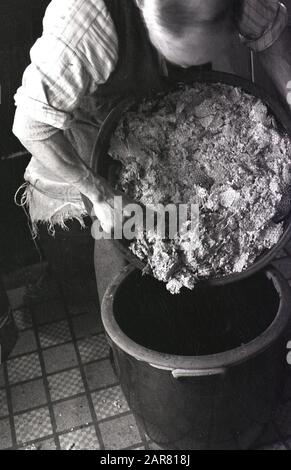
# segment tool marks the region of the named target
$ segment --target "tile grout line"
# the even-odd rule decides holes
[[[8,415],[9,420],[11,437],[12,447],[13,448],[17,446],[17,441],[15,424],[14,419],[13,409],[12,402],[12,397],[10,385],[9,380],[7,365],[7,362],[3,362],[3,369],[5,381],[5,386],[4,390],[6,390],[7,404],[9,416]]]
[[[132,412],[129,407],[129,411],[119,414],[100,420],[98,420],[97,414],[96,414],[94,406],[93,401],[92,401],[94,413],[93,418],[93,420],[95,415],[96,417],[96,423],[98,427],[98,431],[100,432],[101,438],[100,444],[102,443],[104,448],[104,445],[102,437],[101,432],[99,429],[98,423],[112,421],[110,420],[117,419],[123,416],[130,416],[134,414]],[[144,432],[142,430],[134,415],[134,417],[141,440],[141,442],[145,447],[147,450],[147,443]],[[121,386],[120,382],[117,376],[117,380],[115,385],[112,384],[103,388],[105,390],[117,385]],[[78,360],[80,363],[83,368],[83,364],[81,360],[81,355],[79,359],[79,353],[80,355],[78,348],[76,348],[77,350]],[[69,315],[69,319],[70,327],[73,329],[72,321],[71,315],[70,317]],[[90,395],[90,402],[92,399],[92,394],[96,392],[92,391],[89,391]],[[102,334],[106,334],[105,333],[104,329],[103,331],[94,336],[97,336]],[[87,388],[87,379],[85,375],[86,384],[85,382],[85,388]],[[74,337],[75,335],[74,329],[73,331]],[[100,313],[100,306],[99,308],[99,315]],[[76,345],[77,347],[77,343],[76,341]],[[110,360],[110,356],[109,354],[109,358]],[[95,361],[93,362],[97,362],[99,361]],[[78,341],[81,339],[77,340]]]
[[[69,372],[75,369],[79,369],[77,364],[69,367],[52,372],[46,374],[47,377],[51,377],[59,374]],[[42,375],[40,375],[32,378],[20,381],[14,382],[11,383],[11,387],[12,387],[29,384],[29,383],[42,378]],[[91,393],[108,389],[119,384],[118,379],[116,379],[116,382],[112,383],[112,384],[92,389]],[[102,358],[93,360],[89,362],[83,363],[83,366],[87,366],[97,364],[100,362],[105,361],[109,359],[107,355]],[[35,354],[39,351],[35,351],[35,352],[31,354]],[[71,341],[70,344],[73,344],[73,341]],[[32,353],[28,353],[27,355],[29,355]],[[20,357],[26,356],[26,354],[24,355]]]
[[[95,391],[90,391],[89,388],[86,375],[84,370],[84,366],[82,362],[77,343],[81,338],[77,339],[75,333],[73,326],[73,318],[77,317],[69,315],[68,307],[67,306],[65,298],[64,300],[66,307],[68,322],[70,326],[73,342],[76,352],[80,369],[81,374],[83,379],[86,393],[91,413],[96,430],[97,435],[100,442],[100,448],[105,450],[105,448],[101,432],[98,423],[102,421],[102,422],[106,422],[118,417],[132,415],[132,412],[129,408],[129,411],[125,413],[116,416],[116,415],[107,419],[98,421],[93,402],[92,398],[92,394]],[[141,441],[147,450],[148,446],[145,435],[139,425],[134,415],[135,421],[137,425],[139,436],[140,434]],[[112,388],[112,384],[103,388],[104,389]],[[99,331],[97,335],[105,334],[104,329],[101,333]],[[115,385],[118,385],[120,386],[120,382],[117,377],[117,381]],[[62,287],[60,287],[60,291],[62,292]],[[100,313],[100,306],[99,308],[99,315]],[[92,362],[98,362],[97,360]],[[90,407],[92,402],[92,408]]]
[[[72,339],[70,339],[68,340],[54,344],[47,346],[42,347],[42,350],[45,351],[49,350],[53,348],[66,345],[72,342]],[[90,336],[91,337],[95,337],[100,336],[105,334],[102,332],[100,332]],[[76,338],[77,343],[78,342],[87,339],[87,337],[79,337],[81,338]],[[100,359],[94,359],[93,361],[98,360]],[[17,357],[19,356],[15,356],[13,358]],[[69,323],[67,319],[67,323]],[[31,352],[33,352],[32,350]]]
[[[104,450],[105,446],[101,432],[99,428],[98,422],[94,406],[85,371],[84,367],[82,363],[81,356],[79,351],[77,342],[78,340],[75,333],[72,319],[69,313],[65,297],[61,286],[59,286],[60,288],[68,322],[73,342],[74,347],[76,354],[79,368],[80,372],[84,385],[86,398],[87,398],[88,404],[90,411],[91,416],[100,447],[100,450]]]
[[[16,416],[20,416],[30,412],[32,412],[40,409],[47,405],[49,402],[48,400],[47,402],[37,406],[28,408],[23,410],[18,411],[15,413],[13,414]],[[83,393],[74,394],[76,395],[71,396],[56,400],[51,400],[52,405],[63,403],[70,400],[70,399],[74,399],[82,397],[85,393],[86,392],[81,392]]]
[[[93,422],[91,422],[85,425],[74,426],[73,431],[69,429],[67,429],[63,431],[56,432],[56,435],[52,434],[45,436],[41,438],[37,438],[33,440],[29,440],[24,443],[24,445],[31,445],[34,443],[42,442],[50,439],[54,439],[55,435],[60,438],[61,437],[72,433],[81,430],[94,426]],[[18,447],[23,447],[23,445],[19,445]],[[62,450],[64,449],[60,449],[58,450]]]
[[[73,319],[79,316],[81,317],[83,315],[75,315],[71,316],[68,312],[67,308],[67,304],[65,304],[66,316],[65,318],[59,320],[55,320],[51,323],[38,325],[34,322],[34,317],[32,316],[33,320],[33,324],[32,328],[37,339],[38,348],[37,351],[39,355],[41,361],[43,358],[43,350],[41,347],[38,330],[40,327],[67,320],[72,336],[72,341],[69,341],[74,345],[76,352],[78,360],[79,365],[65,369],[62,371],[77,369],[79,369],[85,385],[85,395],[89,399],[94,391],[99,391],[104,389],[111,388],[114,384],[104,387],[90,391],[87,381],[86,375],[83,376],[84,369],[87,364],[83,364],[78,349],[77,343],[86,337],[76,339],[76,337],[73,326]],[[54,431],[53,434],[39,439],[40,442],[45,440],[49,438],[50,439],[65,434],[67,434],[71,431],[68,430],[61,432]],[[8,370],[6,370],[5,376],[7,396],[7,403],[8,401],[8,388],[10,399],[11,397],[11,393],[10,389],[12,388],[8,380]],[[283,439],[282,435],[276,424],[275,426],[276,430],[281,442],[287,449],[291,447],[285,442],[286,437]],[[42,377],[45,382],[47,382],[47,376],[51,375],[55,375],[61,372],[58,371],[48,374],[45,373]],[[108,421],[130,413],[129,412],[119,415],[115,415],[111,417],[105,419],[105,421]],[[106,357],[90,361],[88,364],[95,364],[108,358]],[[14,422],[14,416],[11,412],[11,418],[13,422],[16,446],[20,448],[20,445],[17,446],[17,442],[15,429]],[[88,426],[80,426],[79,429],[83,429],[85,427],[94,426],[96,431],[96,426],[94,421]],[[48,384],[49,383],[45,383],[45,387],[46,395],[48,391],[49,397],[50,399],[50,394]],[[44,349],[54,348],[62,344],[58,344],[56,345],[50,346]],[[45,364],[41,362],[41,369],[45,371]],[[67,397],[59,401],[65,401],[70,399],[74,397]],[[22,357],[30,354],[33,352],[30,352],[19,355]],[[90,408],[92,419],[96,415],[95,410],[93,404],[94,414],[93,416]],[[101,332],[91,335],[95,337],[102,334]],[[142,444],[136,444],[130,447],[137,447]],[[36,379],[34,378],[27,381],[28,383]],[[53,403],[52,400],[48,400],[48,404]],[[78,426],[74,427],[74,431],[78,429]],[[11,400],[11,411],[12,409],[12,399]],[[99,421],[96,419],[97,426]],[[115,385],[119,385],[118,381]],[[37,407],[41,408],[45,405]],[[9,419],[10,417],[10,409],[9,411]],[[13,386],[18,384],[16,382]],[[139,431],[142,436],[143,434]],[[79,395],[84,395],[83,393]],[[148,441],[145,442],[148,444]],[[14,357],[17,358],[18,356]],[[28,410],[24,411],[27,412]],[[9,403],[8,406],[9,409]]]
[[[75,426],[73,431],[69,430],[62,431],[56,433],[60,437],[82,429],[91,428],[95,424],[92,422],[85,425]],[[55,436],[52,434],[33,440],[29,440],[22,444],[16,447],[23,447],[23,445],[29,445],[39,443],[53,438]],[[262,444],[262,446],[270,446],[279,443],[284,445],[288,449],[291,447],[280,437],[278,432],[278,438],[281,439],[281,442],[277,441],[272,441]],[[125,449],[133,449],[142,445],[146,447],[146,450],[151,450],[149,447],[152,441],[146,441],[147,447],[142,440],[141,442],[128,447]],[[126,416],[131,415],[131,412],[127,412],[117,415],[99,421],[99,422],[110,421],[117,419],[121,416]],[[276,430],[278,429],[274,426]]]
[[[54,438],[54,434],[51,434],[44,437],[35,439],[36,440],[30,440],[16,446],[18,447],[14,450],[26,450],[28,449],[23,449],[28,446],[40,444],[47,441],[51,440],[53,441],[55,446],[56,446],[56,443]],[[36,450],[47,450],[45,449],[33,449]],[[29,450],[31,450],[30,448]]]
[[[42,377],[44,385],[45,392],[47,400],[47,405],[49,412],[52,427],[54,442],[55,440],[56,449],[59,450],[60,448],[60,442],[57,433],[57,427],[50,393],[48,380],[47,378],[45,364],[38,331],[37,324],[34,317],[33,313],[31,313],[33,326],[34,328],[36,340],[38,351],[39,359],[42,373]]]
[[[62,431],[56,433],[59,438],[81,430],[94,427],[94,429],[95,429],[93,421],[85,425],[74,426],[73,431],[69,429]],[[41,438],[37,438],[33,440],[29,440],[22,444],[17,446],[18,448],[22,447],[26,445],[30,445],[40,443],[54,438],[54,434],[50,434]],[[141,443],[140,444],[136,444],[136,446],[140,445]]]
[[[86,392],[84,388],[84,391],[80,392],[64,397],[56,399],[51,399],[52,406],[53,405],[65,403],[68,401],[86,396]],[[34,407],[30,407],[16,412],[15,411],[14,416],[20,416],[27,413],[38,410],[44,407],[48,402]],[[129,410],[121,413],[115,414],[108,418],[97,419],[98,423],[101,422],[110,420],[120,416],[127,415],[129,414]],[[120,384],[118,383],[105,387],[101,389],[95,389],[89,392],[91,394],[98,393],[117,386]],[[1,419],[7,419],[8,415],[0,418]],[[35,380],[40,380],[43,378],[41,377]]]
[[[102,418],[98,420],[98,424],[101,424],[116,420],[120,418],[121,418],[133,415],[130,409],[127,411],[125,411],[121,413],[113,415],[108,417]]]
[[[95,430],[100,446],[100,450],[106,449],[105,448],[101,432],[99,428],[97,417],[95,411],[94,406],[86,376],[83,364],[82,365],[80,354],[78,350],[77,344],[72,325],[70,323],[70,326],[72,329],[73,344],[77,357],[78,364],[80,372],[84,385],[85,391],[85,395],[87,399],[90,412],[92,420]]]

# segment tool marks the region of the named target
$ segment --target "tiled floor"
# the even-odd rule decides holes
[[[109,348],[106,341],[99,313],[94,281],[83,284],[79,281],[73,281],[66,286],[47,279],[40,286],[35,296],[25,297],[28,280],[25,272],[25,282],[18,276],[16,285],[9,279],[8,284],[8,292],[16,323],[20,332],[18,342],[6,364],[0,366],[0,449],[54,450],[101,449],[158,449],[156,445],[150,442],[137,423],[129,408],[111,365],[109,358]],[[291,449],[291,369],[282,402],[273,421],[258,444],[256,448]],[[277,264],[291,280],[291,261],[288,251],[280,253],[280,259]],[[31,268],[31,277],[35,276],[35,269]]]
[[[27,449],[31,450],[48,449],[84,449],[143,448],[147,445],[145,437],[138,427],[125,399],[109,361],[109,350],[100,318],[95,283],[81,285],[80,281],[72,281],[68,286],[60,285],[51,280],[44,281],[34,297],[25,297],[26,285],[30,282],[25,278],[25,284],[20,286],[21,280],[17,279],[17,287],[13,288],[13,281],[9,280],[8,294],[19,331],[19,339],[7,363],[0,367],[0,449]]]

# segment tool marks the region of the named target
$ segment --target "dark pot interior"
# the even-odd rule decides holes
[[[212,286],[200,283],[191,291],[184,289],[180,295],[172,295],[166,289],[164,284],[149,276],[142,276],[141,271],[135,270],[126,277],[117,290],[113,306],[115,318],[121,330],[131,339],[138,344],[149,349],[163,353],[185,356],[194,356],[209,355],[228,351],[251,341],[257,337],[267,329],[275,318],[280,304],[280,299],[272,281],[262,272],[258,273],[250,278],[230,285]]]

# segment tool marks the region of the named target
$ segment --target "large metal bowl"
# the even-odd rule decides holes
[[[185,83],[189,84],[197,82],[210,83],[219,83],[239,87],[247,93],[252,95],[262,100],[267,106],[269,110],[275,117],[280,127],[291,137],[291,121],[289,112],[280,101],[277,97],[271,95],[262,88],[247,80],[232,74],[210,71],[193,72],[183,82],[173,83],[169,81],[165,81],[165,89],[163,93],[166,93],[184,85]],[[144,98],[144,96],[133,99],[123,100],[112,109],[101,127],[92,157],[91,166],[95,173],[109,179],[110,171],[114,162],[108,154],[110,144],[110,140],[119,122],[124,113]],[[220,285],[230,283],[241,280],[250,276],[269,265],[279,252],[291,238],[291,213],[284,220],[284,232],[277,244],[272,248],[263,252],[255,261],[251,266],[242,272],[218,277],[214,277],[201,281],[213,285]],[[139,269],[143,269],[146,265],[135,256],[132,253],[129,249],[130,242],[124,239],[120,240],[113,240],[128,261],[130,263]]]

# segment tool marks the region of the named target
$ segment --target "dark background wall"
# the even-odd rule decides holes
[[[28,263],[36,259],[37,255],[28,229],[24,212],[14,204],[13,197],[15,192],[22,182],[24,169],[29,159],[28,154],[9,159],[6,158],[17,151],[24,152],[20,144],[11,131],[15,109],[13,96],[20,85],[23,73],[29,62],[29,50],[36,39],[41,35],[42,27],[42,19],[49,0],[0,0],[0,77],[1,93],[0,116],[0,240],[0,270],[13,269]]]
[[[11,131],[14,113],[14,102],[13,97],[17,88],[21,83],[22,74],[29,62],[29,51],[36,38],[40,36],[42,27],[42,19],[45,9],[49,3],[49,0],[1,0],[0,5],[0,18],[1,22],[0,33],[0,71],[1,93],[0,124],[1,128],[0,151],[0,158],[20,149],[20,145],[17,140],[12,136]]]

